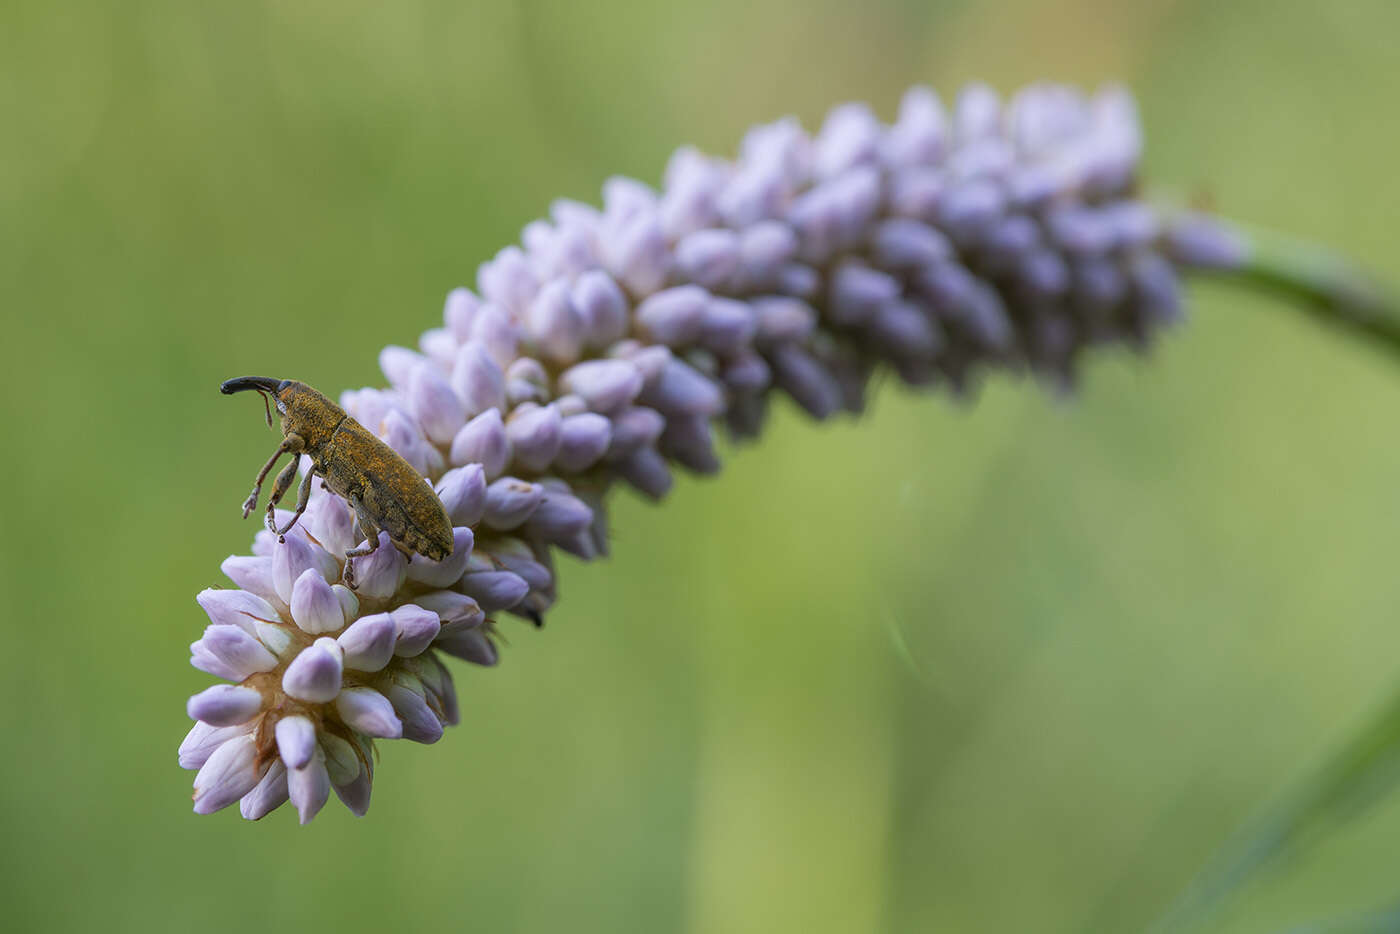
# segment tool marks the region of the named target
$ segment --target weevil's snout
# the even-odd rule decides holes
[[[226,380],[219,386],[222,394],[231,394],[242,391],[253,390],[275,394],[283,387],[287,385],[289,381],[265,377],[247,376]]]

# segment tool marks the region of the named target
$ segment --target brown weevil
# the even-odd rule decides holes
[[[368,543],[347,552],[343,575],[347,586],[355,587],[352,559],[372,553],[379,546],[378,532],[386,531],[393,546],[407,557],[417,553],[434,560],[443,560],[453,551],[453,530],[445,509],[429,483],[404,458],[321,393],[301,382],[249,376],[226,380],[219,388],[224,395],[252,389],[263,396],[268,426],[273,427],[269,399],[279,411],[283,441],[258,473],[252,493],[242,505],[244,519],[255,509],[264,479],[284,454],[293,458],[277,476],[267,508],[267,527],[283,539],[307,508],[313,476],[320,475],[327,489],[347,501],[356,514],[359,531]],[[300,485],[294,516],[279,530],[275,518],[276,504],[289,492],[302,454],[310,456],[313,466]]]

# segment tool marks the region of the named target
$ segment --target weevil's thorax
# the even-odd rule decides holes
[[[276,394],[276,404],[281,417],[281,427],[284,436],[295,433],[303,438],[307,452],[316,455],[331,439],[336,429],[346,417],[346,413],[332,401],[308,385],[295,381],[290,381]]]

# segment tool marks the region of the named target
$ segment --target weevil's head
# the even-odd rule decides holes
[[[293,380],[282,380],[266,377],[247,376],[227,380],[220,385],[220,392],[227,394],[250,390],[258,392],[264,399],[268,426],[272,425],[271,406],[275,406],[280,416],[283,435],[295,430],[304,436],[320,435],[323,431],[333,429],[334,424],[343,413],[328,399],[307,384]]]

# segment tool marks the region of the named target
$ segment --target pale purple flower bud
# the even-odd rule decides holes
[[[848,103],[831,109],[813,145],[813,167],[817,177],[830,178],[854,167],[874,161],[883,130],[878,120],[867,105],[859,103]]]
[[[585,412],[563,418],[560,428],[560,446],[554,462],[560,470],[571,473],[581,472],[592,466],[606,453],[612,437],[612,423],[607,417],[593,412]]]
[[[723,409],[723,393],[715,383],[681,360],[672,359],[662,370],[657,379],[645,388],[639,398],[641,402],[668,415],[694,414],[703,415],[715,415]]]
[[[607,178],[602,187],[605,219],[612,222],[625,222],[637,217],[653,212],[657,205],[657,195],[649,186],[637,180],[624,176],[617,175]]]
[[[539,348],[545,358],[557,364],[566,364],[578,359],[584,338],[585,323],[581,314],[574,308],[570,296],[570,283],[562,279],[556,279],[543,286],[530,305],[526,317],[527,328],[534,345]]]
[[[713,441],[708,418],[701,415],[676,416],[669,420],[659,442],[659,449],[664,454],[692,471],[705,474],[717,472],[720,464],[713,448]]]
[[[239,626],[227,624],[215,624],[207,627],[201,639],[191,645],[191,652],[212,662],[220,670],[214,670],[197,663],[194,667],[233,681],[242,681],[253,673],[269,671],[276,667],[277,659],[260,641]]]
[[[391,739],[403,736],[403,726],[386,696],[371,688],[361,687],[351,687],[341,691],[335,700],[337,712],[347,725],[371,737]]]
[[[728,226],[741,228],[779,215],[791,195],[792,183],[785,175],[781,166],[769,159],[761,162],[741,164],[729,177],[715,199],[715,206],[721,217]]]
[[[280,621],[280,617],[270,604],[257,595],[246,590],[229,590],[207,589],[197,595],[197,601],[212,623],[222,625],[235,625],[251,635],[255,633],[253,624],[255,620],[270,621]]]
[[[456,632],[439,639],[435,647],[453,656],[484,667],[492,667],[498,663],[498,653],[490,639],[481,630],[469,629]]]
[[[423,609],[436,613],[441,623],[441,630],[444,634],[459,629],[479,626],[485,619],[484,613],[477,601],[470,597],[452,590],[440,590],[414,596],[415,603]]]
[[[977,243],[1002,216],[1006,207],[1006,199],[998,186],[990,181],[980,180],[965,183],[944,191],[939,200],[937,212],[941,228],[958,244]]]
[[[449,442],[465,420],[466,414],[463,403],[458,397],[446,378],[431,364],[426,362],[414,370],[410,376],[407,397],[414,415],[429,440],[441,444]]]
[[[845,261],[838,265],[832,275],[829,315],[833,323],[848,327],[862,325],[872,316],[877,308],[899,298],[902,286],[894,277],[854,261]]]
[[[288,770],[287,777],[289,799],[298,812],[300,825],[304,825],[310,822],[321,809],[329,798],[330,786],[329,777],[324,760],[324,754],[318,748],[313,759],[303,768]]]
[[[738,268],[740,252],[740,236],[730,229],[699,229],[677,242],[675,254],[676,273],[685,280],[710,290],[722,290],[731,282]]]
[[[1017,274],[1023,286],[1032,294],[1044,298],[1051,298],[1059,296],[1068,290],[1070,283],[1069,268],[1063,257],[1049,249],[1038,248],[1025,255],[1017,269]]]
[[[603,348],[622,338],[626,334],[628,326],[627,312],[628,308],[627,299],[615,281],[605,271],[594,269],[583,273],[574,281],[570,296],[573,305],[583,320],[585,338],[590,347]]]
[[[334,699],[341,689],[343,666],[343,651],[335,640],[323,636],[300,652],[291,662],[283,675],[282,686],[285,693],[299,700],[316,703],[323,703]]]
[[[481,463],[471,463],[466,466],[453,469],[444,474],[436,486],[436,491],[443,506],[454,526],[473,526],[480,520],[485,503],[486,493],[485,471]],[[486,412],[481,418],[491,414]]]
[[[353,742],[333,733],[323,732],[319,737],[320,750],[324,756],[324,762],[332,785],[341,784],[352,781],[361,770],[361,757],[357,750],[360,740]]]
[[[1149,206],[1140,202],[1130,201],[1122,201],[1106,206],[1103,211],[1107,221],[1114,228],[1114,241],[1123,249],[1134,249],[1146,246],[1157,239],[1161,233],[1161,223],[1156,211]]]
[[[1040,230],[1038,224],[1026,215],[1015,214],[1004,217],[989,228],[980,244],[983,260],[989,267],[998,271],[1014,269],[1021,259],[1035,249],[1040,240]],[[951,254],[940,259],[952,259]]]
[[[724,181],[725,171],[693,148],[684,147],[674,153],[664,173],[665,191],[658,205],[659,220],[665,233],[673,240],[677,240],[694,231],[716,225],[720,220],[715,198]]]
[[[1129,268],[1129,275],[1135,295],[1145,317],[1150,321],[1161,324],[1173,324],[1182,317],[1179,282],[1170,264],[1163,258],[1154,254],[1144,254],[1135,258]]]
[[[458,526],[453,529],[453,552],[442,560],[438,561],[416,554],[409,559],[407,574],[408,579],[433,587],[446,587],[458,580],[465,569],[474,545],[474,536],[470,527]]]
[[[355,563],[354,571],[357,592],[363,597],[386,598],[392,595],[402,584],[405,578],[407,561],[391,543],[387,533],[379,532],[378,545],[374,552],[364,556],[352,559]]]
[[[741,285],[748,288],[764,288],[776,282],[780,270],[797,256],[798,244],[797,236],[787,224],[776,220],[768,220],[758,222],[740,232],[739,261],[736,278]]]
[[[296,580],[292,590],[290,604],[293,620],[302,631],[315,635],[339,630],[345,626],[345,618],[339,598],[332,588],[315,568],[308,568]]]
[[[738,393],[757,393],[767,388],[771,380],[771,370],[763,358],[755,353],[747,352],[737,356],[727,363],[722,375],[723,382],[728,387]]]
[[[324,580],[335,580],[339,575],[339,563],[321,548],[301,538],[288,536],[285,541],[276,545],[271,559],[272,567],[272,578],[278,597],[285,603],[290,603],[295,583],[306,570],[313,570]]]
[[[344,805],[357,817],[363,817],[369,809],[372,785],[369,774],[362,765],[360,770],[350,782],[333,784],[333,789]]]
[[[1071,254],[1103,254],[1113,247],[1114,231],[1112,223],[1095,211],[1081,207],[1065,205],[1049,210],[1044,219],[1045,226],[1051,240],[1061,249]]]
[[[246,733],[227,740],[214,751],[197,773],[194,782],[194,812],[198,814],[213,813],[233,803],[253,789],[262,776],[257,767],[257,750],[254,736]]]
[[[411,657],[422,653],[438,635],[441,625],[437,612],[412,604],[405,604],[394,609],[390,614],[396,627],[397,634],[394,651],[397,656]]]
[[[1092,257],[1076,264],[1073,270],[1073,283],[1076,299],[1088,309],[1107,311],[1124,299],[1128,290],[1127,278],[1117,261],[1104,257]]]
[[[434,366],[446,370],[451,370],[460,343],[450,330],[443,328],[435,328],[424,332],[419,339],[419,348]]]
[[[479,571],[470,572],[463,576],[460,586],[464,593],[474,598],[484,612],[488,613],[513,607],[523,599],[530,590],[528,583],[522,578],[508,571]]]
[[[415,665],[410,670],[422,681],[429,702],[440,716],[445,725],[456,725],[459,721],[460,713],[453,680],[450,673],[433,652],[428,652],[414,659]]]
[[[611,412],[631,402],[641,390],[643,382],[642,375],[636,366],[629,360],[586,360],[566,370],[559,378],[559,387],[564,392],[576,394],[584,399],[590,409],[600,412]]]
[[[378,613],[362,617],[350,625],[336,640],[343,650],[343,665],[345,669],[367,672],[381,671],[393,657],[395,644],[398,637],[398,627],[390,613]]]
[[[1177,217],[1167,229],[1166,247],[1173,260],[1182,265],[1199,269],[1226,270],[1238,268],[1248,258],[1248,245],[1238,233],[1214,218],[1194,213]]]
[[[347,620],[352,620],[358,616],[359,610],[359,603],[358,598],[349,588],[342,584],[336,584],[331,586],[341,607],[343,617]]]
[[[649,296],[638,305],[635,315],[638,324],[651,340],[672,346],[680,346],[693,342],[699,333],[706,305],[710,299],[709,293],[697,285],[683,285],[661,291]]]
[[[422,355],[408,348],[391,345],[384,348],[379,355],[379,365],[386,379],[397,389],[403,390],[407,387],[413,371],[426,360]]]
[[[612,418],[612,439],[607,456],[611,459],[628,454],[640,447],[649,446],[659,438],[665,426],[665,418],[654,409],[639,406],[624,409]]]
[[[727,298],[713,298],[706,304],[701,323],[699,341],[706,348],[720,354],[731,355],[739,352],[751,344],[757,328],[757,324],[752,307],[749,303]]]
[[[197,669],[226,680],[240,682],[247,677],[247,673],[214,654],[206,645],[205,641],[201,638],[190,645],[191,659],[191,665]]]
[[[481,265],[478,270],[478,286],[484,300],[518,316],[523,314],[536,293],[539,285],[523,252],[518,247],[508,246],[497,253],[494,259]]]
[[[755,300],[751,303],[755,313],[757,325],[756,341],[760,344],[804,343],[816,329],[817,313],[805,302],[795,298],[781,297],[763,297]]]
[[[540,503],[525,524],[526,532],[547,541],[559,541],[569,538],[590,527],[592,523],[592,510],[582,501],[566,492],[549,490],[544,495]]]
[[[932,223],[937,218],[938,210],[946,185],[943,175],[932,168],[916,168],[902,171],[894,175],[890,181],[889,203],[892,214]]]
[[[551,463],[559,451],[560,441],[561,419],[557,409],[551,406],[518,409],[506,422],[506,431],[516,463],[530,471],[542,471]]]
[[[480,343],[495,362],[501,367],[507,366],[516,356],[519,338],[519,328],[514,318],[505,309],[493,304],[484,304],[478,311],[474,321],[471,340]]]
[[[654,213],[646,212],[627,222],[600,244],[605,268],[634,295],[647,295],[661,287],[669,275],[671,259],[664,235]]]
[[[480,465],[487,478],[498,476],[504,469],[510,458],[510,449],[504,423],[499,409],[494,407],[474,417],[454,437],[451,448],[450,459],[454,465]]]
[[[317,731],[315,725],[309,718],[299,715],[291,715],[279,719],[275,728],[275,738],[280,758],[289,770],[303,769],[312,759],[316,752],[317,744]]]
[[[883,148],[886,162],[893,167],[933,164],[943,157],[947,136],[946,117],[936,94],[929,87],[913,87],[905,93],[901,101],[897,120],[884,139]]]
[[[664,459],[653,447],[642,447],[633,451],[615,464],[620,476],[640,492],[657,500],[662,499],[672,486],[672,477]]]
[[[664,345],[644,345],[635,340],[622,341],[613,347],[610,355],[615,358],[627,360],[637,367],[644,386],[653,382],[672,358],[673,354],[670,349]]]
[[[940,351],[944,344],[944,336],[932,319],[929,311],[912,302],[901,300],[882,306],[876,313],[872,323],[872,335],[893,356],[932,357]]]
[[[467,288],[459,287],[449,292],[444,305],[444,323],[459,344],[470,339],[475,316],[481,304],[480,299]]]
[[[796,199],[788,212],[788,219],[798,237],[800,257],[811,264],[824,264],[835,252],[854,246],[864,233],[879,207],[881,196],[881,184],[878,172],[872,167],[857,167],[818,185]]]
[[[252,821],[259,820],[288,800],[287,770],[281,761],[274,760],[269,766],[263,777],[249,793],[243,796],[240,802],[240,813],[246,819]]]
[[[812,146],[807,134],[796,117],[786,117],[770,123],[756,126],[747,131],[740,143],[741,159],[746,162],[769,167],[796,180],[806,180],[811,173],[812,159]]]
[[[999,97],[990,86],[979,82],[973,82],[963,87],[957,97],[954,116],[955,135],[960,143],[979,140],[996,134],[1000,131],[1001,109]]]
[[[400,720],[402,737],[411,741],[427,744],[436,743],[443,736],[443,724],[429,707],[422,693],[413,690],[401,684],[394,684],[387,689],[387,699]]]
[[[318,484],[313,484],[313,494],[301,523],[322,548],[332,555],[341,555],[354,546],[354,513],[344,499],[320,489]]]
[[[906,269],[924,267],[950,258],[955,254],[952,245],[943,234],[923,223],[909,218],[892,218],[877,224],[871,238],[871,257],[877,265],[892,269]]]
[[[423,437],[411,415],[394,410],[387,413],[381,425],[380,438],[398,453],[421,474],[426,473],[429,456],[427,452],[435,449]]]
[[[195,723],[178,749],[178,763],[182,769],[198,769],[203,766],[215,750],[234,737],[248,733],[251,727],[242,725],[229,727],[215,727],[201,721]]]
[[[217,727],[233,726],[245,723],[261,712],[263,701],[261,693],[254,689],[232,685],[215,685],[189,698],[187,711],[190,717]]]
[[[487,489],[484,520],[487,525],[495,529],[506,530],[517,527],[526,520],[543,499],[544,487],[511,477],[504,477],[489,485]]]
[[[810,354],[797,346],[786,345],[775,348],[770,359],[775,383],[792,397],[808,413],[818,420],[828,418],[841,408],[842,394],[839,385],[829,371]]]
[[[491,557],[503,567],[524,579],[533,591],[546,591],[553,586],[553,577],[551,569],[536,559],[536,555],[526,543],[516,538],[503,538],[492,544],[494,549]],[[557,490],[552,492],[561,493]]]
[[[221,571],[239,588],[267,601],[275,600],[283,603],[274,583],[273,570],[273,562],[271,558],[236,555],[231,555],[220,564]]]

